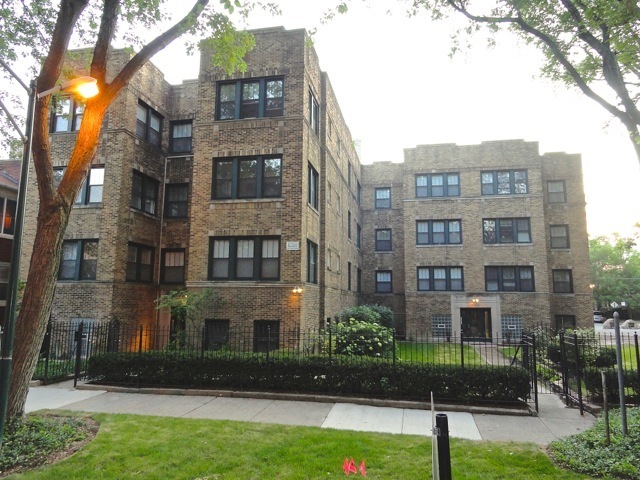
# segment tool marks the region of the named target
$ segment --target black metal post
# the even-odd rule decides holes
[[[51,350],[51,338],[52,324],[50,319],[47,325],[47,329],[45,334],[46,354],[45,358],[44,377],[45,380],[48,380],[49,363]]]
[[[622,430],[623,435],[627,435],[628,431],[627,426],[627,418],[625,396],[624,374],[623,370],[622,359],[621,336],[620,330],[619,315],[617,311],[613,313],[616,343],[616,351],[618,375],[618,379],[620,403]]]
[[[574,332],[575,351],[576,359],[576,366],[577,386],[578,398],[580,413],[582,415],[584,415],[584,408],[582,395],[581,380],[581,371],[580,352],[577,333]]]
[[[35,80],[33,80],[28,89],[29,95],[25,133],[26,140],[24,145],[15,220],[15,227],[12,245],[11,266],[8,281],[8,288],[0,353],[0,447],[4,438],[4,431],[7,418],[7,411],[9,395],[10,379],[17,313],[16,309],[19,280],[20,263],[25,206],[29,163],[32,145],[32,131],[34,115],[36,92]],[[16,75],[9,69],[10,74],[24,85]],[[2,62],[3,67],[9,68]]]
[[[634,335],[635,352],[636,360],[636,372],[638,376],[638,377],[640,381],[640,352],[637,332],[635,332]]]
[[[439,479],[442,480],[452,480],[451,469],[450,447],[449,440],[448,419],[446,414],[439,413],[441,414],[436,414],[436,430],[438,453]]]
[[[74,389],[77,385],[77,381],[81,374],[82,348],[82,340],[84,324],[83,320],[79,325],[75,333],[76,349],[75,361],[74,378]]]
[[[464,369],[464,335],[462,331],[460,334],[460,343],[461,363],[461,369]]]
[[[538,384],[537,369],[537,364],[536,339],[535,334],[532,333],[531,336],[532,357],[533,369],[532,367],[533,377],[533,384],[535,403],[535,408],[536,412],[539,412]]]
[[[138,389],[140,387],[141,365],[142,352],[143,344],[143,328],[142,324],[139,328],[139,334],[138,355],[138,374],[136,378],[136,385]]]

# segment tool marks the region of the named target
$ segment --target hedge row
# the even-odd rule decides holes
[[[602,379],[601,371],[605,371],[605,380],[607,391],[608,402],[614,404],[619,402],[619,383],[617,369],[606,369],[586,368],[583,372],[585,386],[590,395],[592,400],[596,402],[603,402]],[[625,394],[627,398],[632,397],[636,401],[640,400],[640,378],[637,371],[632,371],[624,373]]]
[[[481,367],[463,368],[457,365],[403,364],[360,360],[357,364],[336,362],[328,365],[326,357],[310,357],[304,360],[267,360],[261,355],[247,355],[241,358],[218,356],[192,357],[178,355],[159,355],[150,353],[115,353],[93,356],[89,359],[87,372],[90,379],[109,384],[135,385],[141,387],[155,386],[307,393],[315,393],[354,396],[358,395],[421,400],[429,399],[432,390],[436,398],[465,402],[488,401],[512,402],[526,400],[530,390],[528,373],[524,369],[513,367]]]

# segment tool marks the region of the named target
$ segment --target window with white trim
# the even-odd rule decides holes
[[[209,280],[279,280],[280,248],[280,237],[210,237],[209,268]]]
[[[419,198],[436,197],[447,197],[460,196],[460,178],[459,173],[442,173],[438,174],[419,174],[415,176],[415,196]]]

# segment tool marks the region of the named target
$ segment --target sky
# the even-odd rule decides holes
[[[472,37],[472,47],[450,59],[450,36],[454,29],[467,23],[460,15],[435,23],[426,13],[412,18],[406,17],[400,3],[377,0],[353,3],[349,12],[322,26],[319,20],[332,0],[279,0],[284,14],[275,18],[266,14],[252,15],[246,28],[282,26],[288,29],[319,27],[313,41],[321,67],[329,76],[345,119],[354,139],[361,142],[360,162],[367,164],[377,161],[403,162],[403,150],[422,144],[452,143],[460,145],[478,144],[484,141],[519,139],[539,142],[540,153],[553,152],[577,153],[582,155],[588,226],[590,236],[619,234],[630,235],[636,222],[640,222],[640,181],[640,167],[632,146],[622,126],[598,105],[578,91],[539,77],[542,53],[508,33],[498,35],[496,47],[488,48],[482,34]],[[152,59],[170,83],[197,78],[199,58],[185,55],[183,44],[178,40]],[[177,17],[186,12],[191,2],[169,0],[173,14]]]

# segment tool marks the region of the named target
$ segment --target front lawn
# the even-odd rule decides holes
[[[93,441],[67,460],[26,473],[7,477],[13,479],[83,479],[190,479],[210,480],[217,479],[338,479],[346,477],[341,467],[346,457],[353,457],[357,464],[365,459],[368,479],[414,479],[431,477],[431,439],[426,437],[342,431],[326,429],[236,422],[123,415],[97,414],[93,417],[101,423],[99,433]],[[454,479],[583,480],[589,478],[557,468],[537,445],[522,443],[479,442],[451,439],[452,475]]]
[[[423,343],[411,342],[396,342],[398,348],[397,359],[406,362],[423,364],[450,365],[461,365],[464,354],[464,365],[485,365],[486,363],[476,349],[469,345],[463,344],[461,352],[460,343],[443,342],[434,343],[428,342]]]

